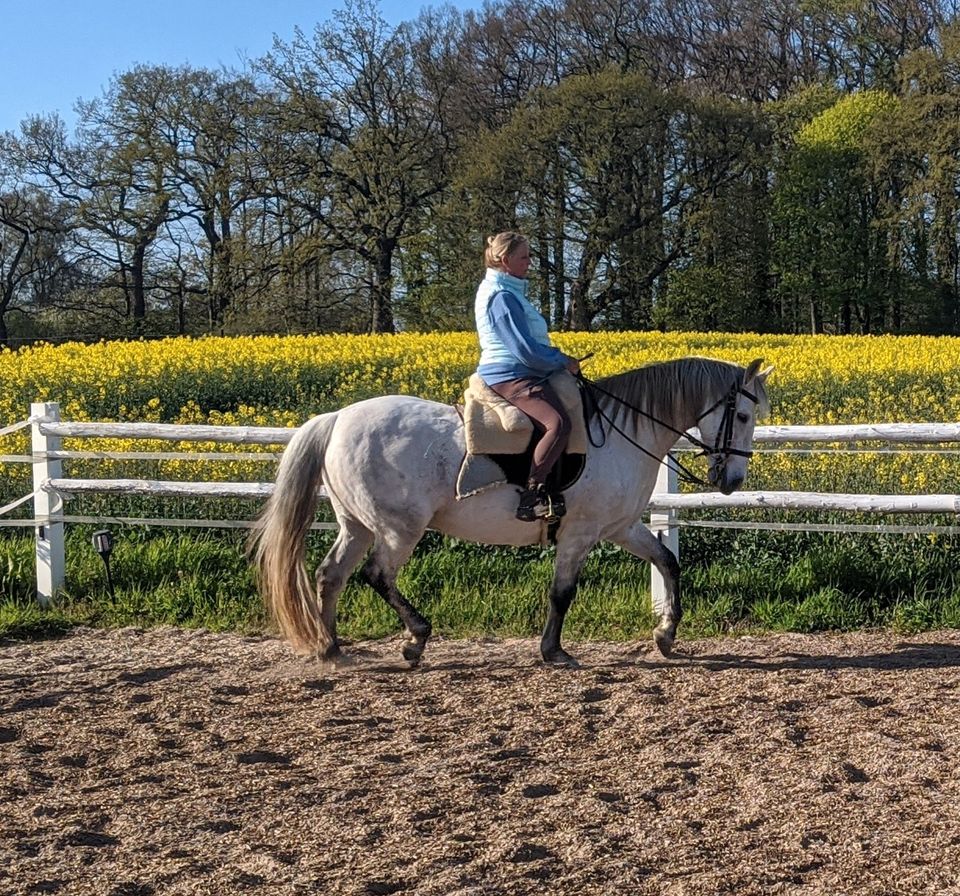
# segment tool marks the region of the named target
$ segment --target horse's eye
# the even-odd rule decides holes
[[[749,422],[750,416],[748,413],[742,412],[737,413],[737,418],[740,423],[745,423]]]

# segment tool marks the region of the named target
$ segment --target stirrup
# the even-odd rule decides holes
[[[537,484],[521,492],[520,499],[516,514],[518,520],[531,522],[538,521],[554,522],[565,514],[566,509],[564,500],[561,495],[551,495],[543,484]]]
[[[562,494],[558,493],[549,493],[548,497],[550,504],[550,513],[547,519],[552,522],[564,516],[566,512],[566,508],[565,501]]]

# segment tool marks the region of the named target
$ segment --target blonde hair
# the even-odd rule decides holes
[[[519,233],[511,231],[505,231],[495,235],[487,237],[484,259],[486,267],[497,268],[501,266],[507,257],[515,252],[522,245],[530,243],[527,237]]]

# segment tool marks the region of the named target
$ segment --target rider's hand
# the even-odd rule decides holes
[[[568,355],[566,363],[566,368],[571,374],[576,375],[580,373],[580,363],[578,359]]]

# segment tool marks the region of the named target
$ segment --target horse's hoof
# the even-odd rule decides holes
[[[353,667],[359,664],[359,658],[344,653],[337,647],[317,655],[317,661],[323,667],[332,670],[341,670]]]
[[[402,652],[403,657],[412,667],[416,667],[420,663],[425,646],[424,643],[407,642],[403,647]]]
[[[543,660],[546,665],[554,666],[562,668],[577,669],[581,668],[580,663],[572,655],[561,649],[542,654]]]
[[[665,657],[669,657],[671,653],[674,642],[674,635],[668,631],[657,628],[654,632],[654,636],[656,645],[661,654]]]

